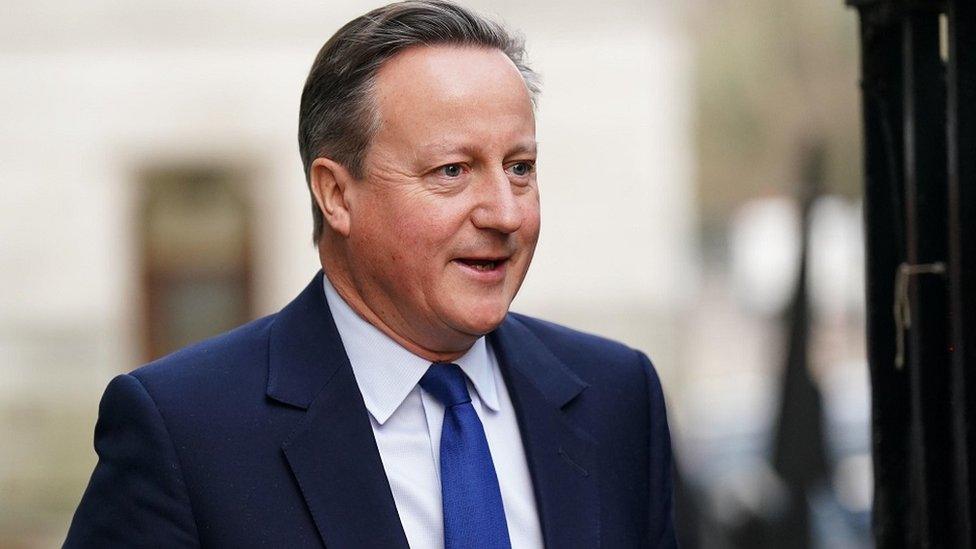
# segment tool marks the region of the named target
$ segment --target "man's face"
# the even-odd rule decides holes
[[[352,281],[367,307],[395,332],[426,349],[441,351],[463,349],[475,338],[492,330],[502,321],[526,273],[539,235],[540,217],[535,168],[536,153],[535,122],[530,98],[516,66],[500,50],[452,46],[410,48],[387,61],[378,73],[374,95],[381,123],[366,155],[364,180],[351,184],[347,192],[350,221],[347,250]]]

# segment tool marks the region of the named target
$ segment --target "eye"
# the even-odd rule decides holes
[[[521,161],[513,164],[509,168],[512,174],[517,176],[522,177],[526,176],[530,174],[534,171],[535,166],[534,162],[528,161]]]
[[[460,176],[463,172],[463,167],[459,164],[449,164],[439,168],[438,171],[443,175],[450,178],[455,178]]]

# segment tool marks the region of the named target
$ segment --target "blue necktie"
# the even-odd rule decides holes
[[[445,549],[507,549],[511,547],[498,481],[482,424],[472,405],[464,374],[456,364],[433,363],[420,382],[421,387],[445,406],[445,410],[440,443],[440,469],[444,522]]]

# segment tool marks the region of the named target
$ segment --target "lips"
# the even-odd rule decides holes
[[[487,272],[492,271],[504,264],[509,259],[502,257],[497,258],[459,258],[454,260],[466,266],[480,271]]]

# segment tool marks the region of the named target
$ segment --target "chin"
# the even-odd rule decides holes
[[[503,322],[508,310],[507,304],[494,304],[486,305],[469,308],[469,314],[464,317],[463,327],[465,327],[463,331],[470,334],[484,335],[494,330]]]

